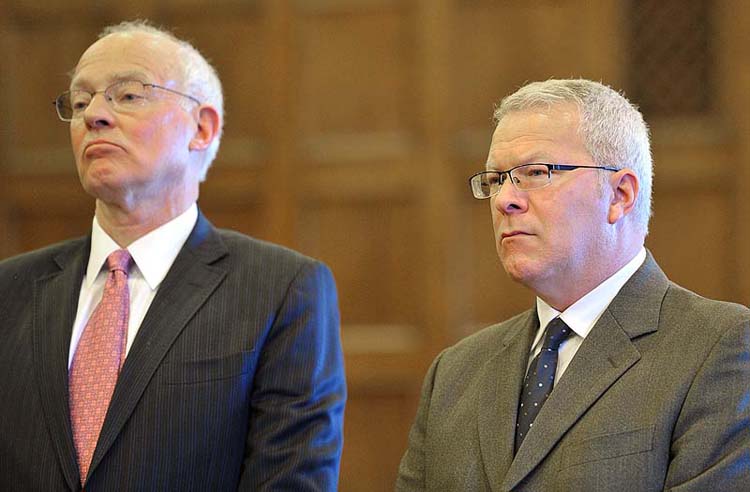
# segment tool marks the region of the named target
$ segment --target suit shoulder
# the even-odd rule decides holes
[[[57,257],[75,252],[85,245],[87,238],[83,237],[75,239],[68,240],[54,244],[38,249],[0,260],[0,278],[9,275],[22,275],[32,277],[36,277],[48,271],[53,271],[57,268],[54,261]]]
[[[473,334],[462,339],[455,344],[444,351],[443,358],[450,360],[478,360],[483,361],[497,353],[498,349],[504,345],[511,338],[516,335],[521,328],[529,323],[530,318],[534,316],[534,310],[530,309],[512,317],[502,322],[484,328]]]
[[[671,282],[664,300],[663,308],[667,316],[691,318],[698,324],[713,327],[717,329],[750,321],[750,309],[740,304],[707,298],[678,285]]]
[[[446,349],[435,358],[425,383],[430,387],[434,401],[455,402],[461,399],[461,395],[483,391],[483,386],[487,373],[486,368],[500,357],[511,339],[520,336],[526,337],[524,333],[536,316],[534,310],[529,310],[505,321],[485,328],[461,340],[454,345]]]
[[[288,272],[293,275],[305,268],[316,268],[328,271],[328,267],[318,260],[281,245],[262,240],[228,229],[216,229],[232,258],[239,259],[241,263],[253,269],[260,269],[270,273],[277,274],[281,272]]]
[[[263,258],[273,259],[295,263],[310,263],[318,261],[301,253],[284,246],[259,239],[228,229],[218,229],[220,236],[231,253],[240,254],[246,254]]]

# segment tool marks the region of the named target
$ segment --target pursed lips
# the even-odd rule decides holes
[[[517,237],[530,236],[531,234],[522,231],[514,230],[510,231],[501,233],[501,241],[502,241],[509,238]]]
[[[88,153],[89,149],[93,147],[101,147],[106,149],[108,147],[114,147],[119,149],[124,150],[121,146],[111,141],[99,139],[87,143],[84,147],[83,152],[84,155]]]
[[[101,139],[97,139],[89,142],[85,145],[85,149],[87,149],[92,146],[97,145],[105,144],[107,144],[105,145],[120,146],[115,143],[111,141]]]

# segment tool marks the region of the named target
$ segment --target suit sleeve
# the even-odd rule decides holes
[[[339,314],[335,284],[329,269],[317,261],[303,267],[292,282],[263,347],[255,377],[244,462],[239,489],[248,491],[283,490],[306,491],[333,491],[337,489],[346,388],[339,332]]]
[[[400,463],[396,485],[396,492],[426,491],[425,478],[426,459],[425,454],[425,443],[427,435],[427,427],[430,410],[430,406],[438,364],[443,354],[441,353],[433,362],[427,373],[423,385],[416,417],[409,434],[408,447]]]
[[[750,477],[750,320],[746,319],[726,332],[713,347],[693,382],[674,430],[670,465],[666,476],[666,489],[676,492],[746,490]]]

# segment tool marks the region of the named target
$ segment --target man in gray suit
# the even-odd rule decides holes
[[[286,249],[212,226],[197,208],[199,186],[216,154],[222,129],[222,90],[214,69],[191,45],[146,23],[136,22],[109,27],[83,54],[73,72],[70,88],[55,100],[59,117],[69,123],[73,150],[82,188],[96,200],[92,234],[0,262],[0,490],[43,491],[124,491],[337,490],[345,390],[336,289],[331,273],[322,263]]]
[[[476,334],[443,351],[429,368],[406,453],[402,459],[396,489],[400,491],[729,491],[748,490],[750,479],[750,309],[737,305],[705,299],[670,282],[644,246],[650,214],[652,170],[648,131],[639,111],[617,92],[601,84],[585,80],[551,80],[526,85],[503,100],[495,113],[496,124],[485,170],[469,179],[474,196],[490,202],[497,251],[506,273],[537,295],[535,307]]]

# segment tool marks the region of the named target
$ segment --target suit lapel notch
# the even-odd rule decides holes
[[[647,256],[643,264],[623,287],[608,307],[606,312],[610,314],[625,333],[632,339],[656,331],[658,326],[662,302],[669,286],[669,280],[656,263],[651,253],[647,251]]]

